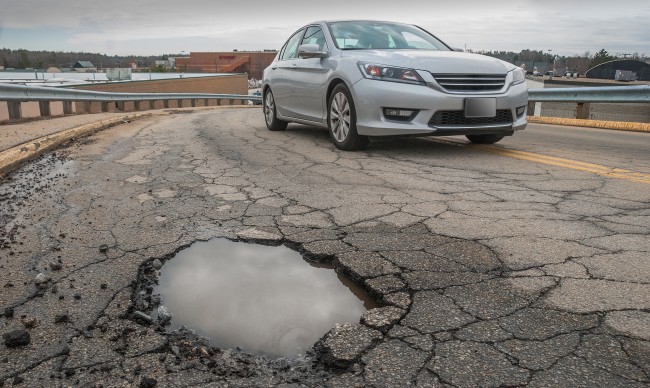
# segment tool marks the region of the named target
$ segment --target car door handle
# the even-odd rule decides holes
[[[277,69],[277,66],[275,65],[270,68],[273,70]]]
[[[292,70],[293,70],[297,69],[297,65],[296,64],[292,64],[290,68]]]

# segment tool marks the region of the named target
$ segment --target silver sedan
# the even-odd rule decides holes
[[[523,70],[503,61],[485,56],[455,51],[426,31],[416,26],[396,23],[371,21],[320,21],[302,27],[288,39],[270,66],[263,71],[263,109],[268,129],[274,131],[284,130],[290,122],[329,128],[330,139],[341,150],[355,150],[367,147],[372,136],[419,135],[431,136],[464,135],[471,141],[478,143],[493,143],[525,127],[528,94]]]

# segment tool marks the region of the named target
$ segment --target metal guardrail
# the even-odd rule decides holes
[[[585,103],[650,103],[650,85],[636,85],[632,86],[585,87],[557,88],[529,89],[529,101],[536,102],[562,102]]]
[[[72,102],[81,103],[81,105],[77,104],[78,110],[88,114],[91,110],[91,103],[101,103],[101,112],[109,112],[109,103],[115,103],[118,110],[125,110],[124,102],[133,102],[134,110],[139,111],[143,102],[149,102],[149,109],[155,109],[155,101],[163,101],[164,108],[169,108],[169,100],[177,100],[177,107],[183,107],[183,100],[189,100],[192,107],[198,106],[197,101],[203,99],[203,106],[209,105],[209,100],[217,100],[217,105],[221,105],[221,100],[230,100],[231,106],[238,99],[242,104],[246,101],[261,102],[262,97],[254,95],[222,94],[190,93],[119,93],[57,88],[53,87],[39,87],[0,83],[0,101],[6,101],[7,105],[9,120],[17,120],[22,118],[21,102],[39,101],[40,116],[51,116],[50,102],[59,101],[63,103],[63,114],[73,114]]]
[[[135,101],[176,100],[201,99],[227,99],[242,100],[261,101],[261,96],[229,94],[163,93],[122,93],[94,91],[48,87],[38,87],[0,83],[0,101],[7,101],[11,100],[20,101],[87,101],[110,102]]]
[[[182,100],[191,100],[191,106],[196,106],[196,100],[205,100],[204,105],[208,105],[208,100],[217,100],[217,105],[222,100],[231,100],[231,105],[235,100],[261,102],[262,97],[254,95],[187,93],[118,93],[56,88],[52,87],[39,87],[0,83],[0,101],[7,101],[10,120],[22,118],[20,102],[37,101],[40,105],[41,116],[50,116],[50,101],[62,101],[64,114],[72,113],[72,102],[82,102],[81,112],[90,112],[90,102],[100,102],[102,111],[108,111],[108,103],[115,103],[119,110],[124,110],[124,102],[134,102],[135,110],[139,110],[141,102],[148,101],[150,110],[154,108],[154,101],[163,101],[166,109],[170,100],[178,100],[178,106],[182,106]],[[534,108],[535,102],[569,102],[578,103],[577,118],[588,118],[589,103],[650,103],[650,85],[636,85],[632,86],[556,88],[529,89],[529,111]]]

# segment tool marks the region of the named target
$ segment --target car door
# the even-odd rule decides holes
[[[302,58],[298,56],[292,64],[293,72],[292,76],[295,80],[291,105],[295,108],[294,114],[296,118],[312,121],[320,123],[324,122],[326,107],[325,99],[326,89],[325,84],[329,70],[324,64],[327,62],[320,58]],[[324,33],[320,26],[308,26],[300,44],[318,44],[320,51],[328,51]]]
[[[269,77],[272,91],[275,99],[276,109],[280,115],[290,117],[296,117],[296,108],[294,105],[296,101],[294,97],[295,89],[295,62],[298,52],[298,48],[305,30],[301,29],[291,36],[283,47],[276,63],[272,65]]]

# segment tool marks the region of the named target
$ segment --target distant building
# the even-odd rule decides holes
[[[167,60],[156,60],[155,63],[156,66],[162,66],[166,69],[171,69],[175,67],[175,62],[173,58],[171,58]]]
[[[261,79],[263,71],[273,60],[276,55],[277,51],[250,52],[237,51],[231,52],[191,52],[189,56],[185,57],[176,57],[176,68],[181,71],[192,72],[231,73],[247,73],[249,78]]]
[[[89,61],[78,61],[73,65],[73,69],[77,72],[97,72],[97,68]]]
[[[109,81],[123,81],[132,79],[132,68],[112,68],[106,70],[106,76]]]
[[[623,59],[621,60],[615,60],[603,63],[592,68],[586,72],[586,77],[589,78],[615,80],[617,71],[631,72],[636,74],[636,79],[640,81],[650,81],[650,64],[637,60]]]

